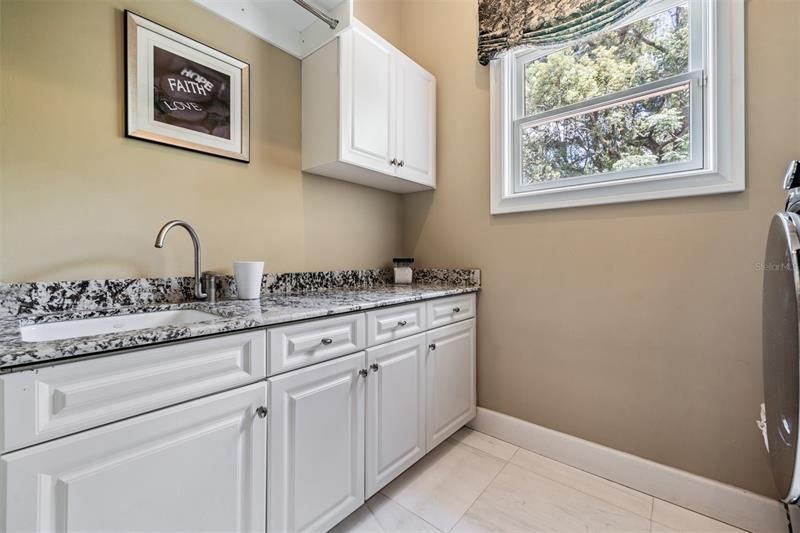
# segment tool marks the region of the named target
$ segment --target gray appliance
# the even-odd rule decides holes
[[[789,166],[784,181],[787,197],[785,208],[774,215],[769,230],[763,267],[763,373],[767,436],[772,473],[781,499],[786,505],[795,531],[800,531],[800,463],[798,459],[798,435],[800,420],[800,162],[794,160]]]

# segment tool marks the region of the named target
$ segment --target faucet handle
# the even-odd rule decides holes
[[[202,281],[203,289],[207,296],[207,303],[216,303],[217,297],[217,277],[220,275],[216,272],[210,271],[204,271],[202,274]]]

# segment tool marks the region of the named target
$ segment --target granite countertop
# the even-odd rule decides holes
[[[226,332],[230,332],[411,302],[478,291],[480,286],[446,282],[442,283],[424,283],[404,286],[386,285],[359,288],[349,287],[329,288],[304,292],[293,292],[265,295],[259,300],[246,301],[229,299],[212,304],[200,302],[170,303],[70,310],[65,312],[35,313],[0,317],[0,373],[7,373],[35,366],[116,350],[126,349]],[[193,309],[219,315],[218,319],[183,325],[173,325],[154,328],[52,341],[28,342],[21,340],[20,325],[144,312],[162,311],[174,309]]]

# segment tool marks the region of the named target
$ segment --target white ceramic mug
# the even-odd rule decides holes
[[[239,299],[260,299],[262,277],[263,277],[264,261],[234,261],[234,275],[237,291],[237,295]]]

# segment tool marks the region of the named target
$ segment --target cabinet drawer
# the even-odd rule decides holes
[[[385,308],[367,312],[366,316],[367,324],[367,346],[373,346],[419,333],[426,329],[425,308],[425,303],[414,304]]]
[[[321,319],[268,329],[267,334],[268,351],[267,362],[267,372],[269,376],[363,350],[366,344],[365,318],[363,313]]]
[[[183,343],[11,374],[0,377],[0,434],[4,452],[195,398],[257,381],[266,377],[266,340],[264,330]]]
[[[427,302],[427,329],[434,328],[471,318],[475,316],[475,294],[464,294],[460,295],[438,299]]]

